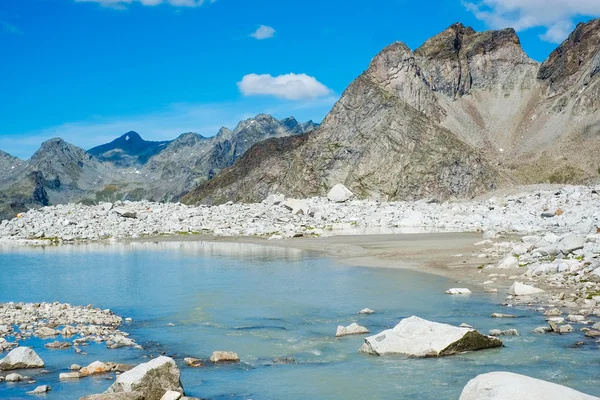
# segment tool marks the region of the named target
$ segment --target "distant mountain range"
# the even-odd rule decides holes
[[[292,197],[323,195],[335,184],[342,183],[360,197],[399,200],[434,198],[470,197],[503,186],[538,183],[580,183],[597,182],[600,177],[600,66],[600,18],[580,25],[541,65],[526,55],[514,30],[478,32],[461,24],[455,24],[427,41],[414,51],[401,42],[393,43],[376,55],[365,72],[352,82],[318,129],[307,135],[266,140],[254,146],[232,166],[213,179],[205,182],[181,199],[185,202],[214,204],[230,200],[247,202],[258,201],[276,191]]]
[[[57,138],[44,142],[31,158],[25,161],[0,151],[0,218],[12,218],[19,212],[41,206],[71,202],[95,203],[100,201],[133,200],[175,201],[197,185],[212,178],[223,169],[229,167],[253,145],[265,139],[305,134],[319,126],[312,122],[300,123],[293,118],[278,120],[268,115],[261,114],[253,118],[240,122],[234,130],[223,128],[213,137],[207,138],[195,133],[184,133],[174,140],[158,142],[144,140],[138,133],[131,131],[109,143],[95,147],[87,151]]]

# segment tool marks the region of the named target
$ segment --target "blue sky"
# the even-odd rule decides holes
[[[301,120],[321,120],[349,83],[367,67],[371,58],[386,45],[399,40],[414,48],[458,20],[479,30],[512,26],[518,30],[525,50],[533,58],[541,61],[565,38],[577,22],[600,16],[600,2],[596,0],[395,0],[307,0],[300,2],[285,0],[185,0],[1,0],[0,5],[0,149],[23,158],[29,157],[43,140],[57,136],[85,148],[109,141],[129,130],[135,130],[148,140],[173,139],[181,133],[191,131],[213,136],[221,126],[234,127],[239,120],[264,112],[280,117],[292,115]]]

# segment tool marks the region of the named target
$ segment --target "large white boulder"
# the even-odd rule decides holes
[[[461,352],[478,350],[502,346],[502,340],[484,335],[473,329],[457,327],[445,324],[428,321],[415,316],[404,319],[392,329],[387,330],[373,336],[367,337],[360,351],[370,354],[379,355],[401,354],[413,357],[436,357],[450,355]]]
[[[183,394],[183,388],[180,381],[180,371],[172,358],[162,356],[145,363],[141,364],[130,370],[121,374],[105,393],[108,394],[117,393],[141,392],[146,400],[160,400],[166,391],[173,390]]]
[[[518,282],[514,282],[512,286],[509,288],[508,293],[514,296],[523,296],[542,293],[544,292],[544,290],[528,285]]]
[[[492,372],[480,375],[468,382],[463,390],[459,400],[530,400],[534,399],[555,400],[590,400],[599,398],[579,392],[564,386],[522,375],[506,372]]]
[[[585,237],[579,237],[572,233],[570,233],[561,239],[558,243],[558,249],[564,254],[568,254],[573,252],[577,250],[583,249],[585,242]]]
[[[7,356],[0,360],[0,370],[11,370],[31,368],[44,368],[44,361],[29,347],[17,347],[10,352]]]
[[[519,263],[517,259],[513,256],[509,255],[499,262],[498,266],[496,267],[499,269],[510,269],[517,268],[519,267]]]
[[[366,334],[370,331],[366,328],[357,324],[358,323],[353,323],[346,327],[342,326],[338,326],[336,332],[336,337],[340,337],[349,335]]]
[[[355,195],[351,191],[341,184],[337,184],[328,192],[327,197],[330,201],[341,203],[341,202],[345,202],[351,199]]]

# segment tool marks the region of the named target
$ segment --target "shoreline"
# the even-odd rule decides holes
[[[265,238],[244,236],[228,237],[209,235],[184,235],[160,236],[121,240],[116,243],[171,242],[205,242],[238,243],[299,250],[317,254],[343,265],[370,268],[406,269],[448,278],[460,282],[468,282],[483,289],[482,283],[477,278],[481,278],[482,270],[476,268],[483,264],[481,259],[473,256],[477,249],[475,244],[481,241],[482,233],[458,232],[433,232],[428,233],[379,234],[367,235],[340,235],[324,237],[306,237],[277,240],[269,240]],[[494,257],[484,260],[491,263],[497,262],[500,257]]]

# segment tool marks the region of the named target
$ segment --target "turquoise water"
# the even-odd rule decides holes
[[[507,311],[498,305],[504,296],[476,293],[468,297],[451,297],[442,293],[457,284],[446,279],[411,271],[349,267],[300,251],[243,244],[176,242],[164,242],[12,249],[0,247],[0,302],[26,302],[55,301],[109,308],[119,315],[134,319],[123,327],[145,350],[124,349],[110,350],[96,344],[83,348],[89,354],[81,357],[72,350],[47,350],[39,338],[23,343],[34,347],[46,363],[49,373],[42,375],[37,371],[26,371],[37,380],[36,384],[0,384],[0,398],[21,399],[32,398],[23,394],[41,384],[50,384],[53,389],[46,399],[77,399],[83,395],[102,392],[112,383],[103,377],[58,383],[58,375],[74,363],[85,365],[96,360],[137,364],[163,352],[175,358],[182,368],[182,381],[188,395],[209,399],[457,399],[468,380],[481,373],[500,370],[522,373],[573,387],[600,396],[600,357],[593,339],[582,348],[568,347],[583,336],[533,335],[530,330],[543,324],[543,317],[530,310],[510,310],[521,317],[513,320],[497,320],[489,318],[490,313]],[[358,354],[363,337],[334,338],[336,326],[357,322],[375,333],[393,326],[402,318],[412,315],[453,324],[468,323],[482,330],[517,328],[523,336],[505,339],[506,347],[445,358],[420,360],[397,357],[382,358]],[[189,356],[207,359],[214,350],[231,350],[239,353],[243,363],[192,369],[183,365],[183,358]],[[295,357],[297,365],[272,365],[274,357]],[[355,315],[365,306],[376,310],[377,314],[366,316]]]

